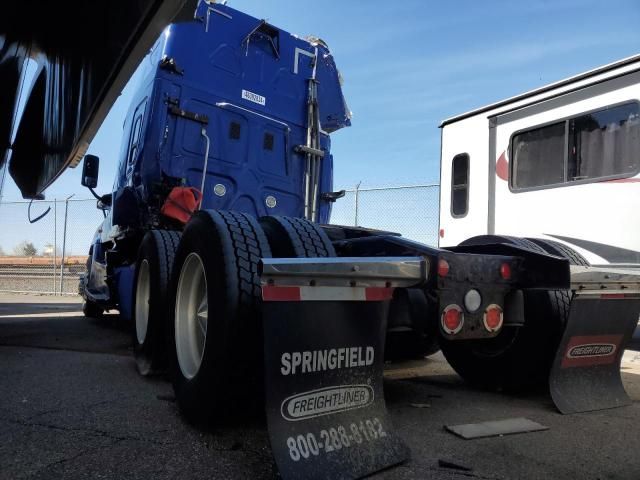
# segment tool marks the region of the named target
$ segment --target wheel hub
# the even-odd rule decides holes
[[[136,288],[135,319],[136,333],[137,341],[141,346],[144,342],[147,334],[149,317],[150,283],[149,263],[146,259],[141,262]]]
[[[188,379],[193,378],[197,373],[202,362],[206,343],[208,320],[207,282],[203,262],[199,255],[191,252],[186,258],[179,277],[176,296],[175,319],[175,338],[177,358],[182,374]]]

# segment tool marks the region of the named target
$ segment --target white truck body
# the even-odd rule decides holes
[[[640,259],[640,54],[503,101],[442,121],[440,234],[440,245],[456,245],[471,236],[489,234],[544,238],[562,242],[579,252],[593,264],[638,265]]]

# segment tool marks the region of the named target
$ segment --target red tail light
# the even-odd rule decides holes
[[[503,263],[500,268],[500,273],[501,277],[505,280],[509,280],[511,277],[512,272],[511,271],[511,266],[507,263]]]
[[[447,261],[441,258],[438,262],[438,269],[437,269],[439,277],[445,277],[449,274],[450,267]]]
[[[488,306],[486,310],[483,318],[483,322],[486,329],[490,332],[494,332],[498,330],[502,327],[503,323],[503,311],[501,307],[495,304],[493,304]]]
[[[442,327],[445,332],[449,334],[456,334],[461,330],[464,323],[464,315],[462,309],[458,305],[452,304],[445,308],[442,314],[441,321]]]

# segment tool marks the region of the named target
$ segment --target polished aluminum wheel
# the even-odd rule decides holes
[[[137,341],[141,346],[144,342],[147,334],[149,317],[150,283],[149,262],[145,259],[140,264],[136,288],[135,309],[135,321]]]
[[[175,313],[175,338],[177,359],[181,371],[185,378],[190,379],[196,375],[201,365],[205,349],[208,318],[207,284],[204,266],[199,255],[191,252],[186,258],[181,270],[177,287]]]

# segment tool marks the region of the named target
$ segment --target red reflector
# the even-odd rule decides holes
[[[444,238],[445,232],[445,230],[444,229],[440,229],[439,232],[440,238]]]
[[[262,287],[262,296],[264,301],[301,301],[301,293],[299,287],[277,286],[266,286],[266,285]]]
[[[505,280],[509,280],[511,277],[511,268],[509,264],[507,263],[503,263],[500,268],[500,273],[501,277]]]
[[[623,299],[625,298],[625,294],[601,294],[600,297],[602,299]]]
[[[488,307],[485,313],[483,320],[484,325],[487,330],[491,332],[497,331],[501,328],[503,321],[503,312],[501,307],[497,305],[493,304]]]
[[[441,258],[438,262],[438,275],[442,277],[444,277],[448,275],[450,268],[450,267],[447,261]]]
[[[462,328],[464,319],[463,315],[462,310],[459,306],[455,305],[449,305],[444,309],[441,320],[442,326],[444,331],[449,334],[454,334],[459,332]]]
[[[368,287],[365,291],[365,297],[367,301],[380,301],[389,300],[393,297],[394,288],[390,287],[386,288],[380,287]]]

